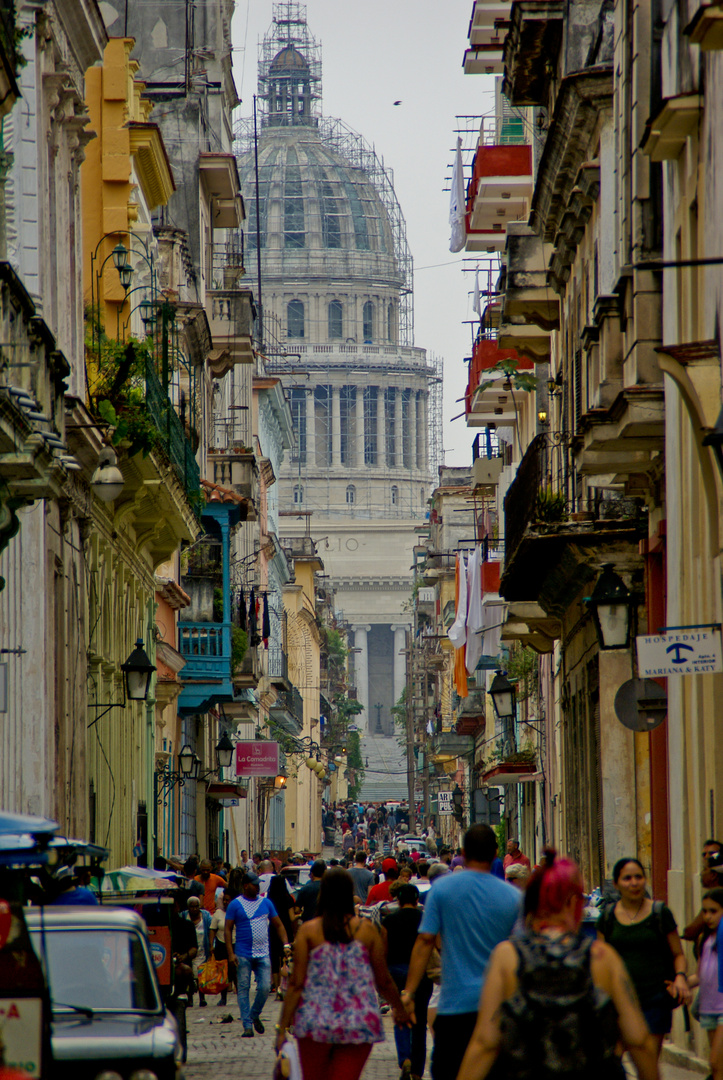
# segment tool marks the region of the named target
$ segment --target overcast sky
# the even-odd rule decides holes
[[[465,252],[454,255],[449,250],[449,193],[442,191],[452,162],[457,114],[480,115],[493,109],[493,78],[463,75],[462,63],[472,5],[469,0],[311,0],[306,4],[309,29],[322,46],[323,114],[340,118],[366,138],[393,171],[397,197],[406,220],[408,239],[415,265],[415,344],[444,359],[444,399],[443,440],[447,465],[468,465],[471,461],[471,445],[475,432],[466,428],[463,418],[450,422],[464,407],[458,400],[466,389],[466,368],[462,359],[471,354],[470,333],[472,274],[461,272]],[[237,0],[233,31],[235,79],[241,100],[240,115],[250,115],[256,86],[258,43],[272,23],[272,0]]]

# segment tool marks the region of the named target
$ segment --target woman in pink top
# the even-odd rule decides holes
[[[706,927],[698,942],[699,958],[697,980],[699,987],[697,1007],[699,1022],[707,1032],[710,1046],[710,1062],[713,1080],[723,1080],[723,992],[721,988],[723,982],[723,888],[715,888],[705,893],[701,910]]]
[[[298,1046],[304,1080],[358,1080],[374,1043],[385,1039],[376,990],[391,1003],[396,1024],[408,1024],[407,1014],[396,986],[388,970],[381,936],[372,922],[355,915],[353,879],[343,868],[332,868],[322,876],[318,902],[318,916],[302,925],[294,941],[294,961],[290,987],[286,994],[281,1022],[277,1027],[276,1048],[280,1048],[292,1023]]]

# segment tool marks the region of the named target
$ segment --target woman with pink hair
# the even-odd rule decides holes
[[[579,932],[584,903],[583,879],[576,864],[549,849],[529,880],[525,895],[525,925],[493,950],[483,986],[477,1023],[456,1080],[483,1080],[495,1064],[495,1076],[523,1080],[551,1080],[565,1076],[566,1080],[623,1080],[625,1075],[618,1052],[618,1043],[629,1052],[641,1080],[658,1080],[658,1065],[654,1045],[622,961],[612,948]]]

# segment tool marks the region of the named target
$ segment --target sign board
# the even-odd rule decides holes
[[[4,1049],[4,1063],[7,1068],[20,1069],[32,1077],[41,1077],[42,1031],[42,1022],[43,1008],[41,999],[37,998],[9,997],[0,999],[0,1036]]]
[[[439,814],[452,814],[454,809],[453,800],[453,793],[450,791],[440,791],[437,796],[438,800],[438,810]]]
[[[279,772],[279,747],[277,742],[259,741],[237,742],[236,747],[236,776],[259,777],[277,776]]]
[[[640,636],[636,637],[639,676],[643,678],[655,678],[669,675],[714,673],[723,671],[723,657],[720,628],[694,629],[670,631],[653,635]]]
[[[418,601],[421,603],[434,603],[436,598],[436,593],[434,587],[420,587],[418,591]]]
[[[171,961],[172,957],[171,935],[170,926],[148,926],[147,931],[153,963],[159,983],[163,986],[170,986],[172,979]]]

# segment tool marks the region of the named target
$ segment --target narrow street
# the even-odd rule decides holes
[[[238,1008],[235,1000],[231,1001],[228,1008],[221,1008],[210,998],[208,1007],[202,1009],[195,1005],[188,1013],[188,1060],[185,1071],[187,1080],[261,1080],[272,1075],[274,1060],[274,1025],[278,1020],[282,1006],[270,997],[262,1015],[266,1030],[264,1035],[255,1034],[253,1040],[241,1038],[242,1028],[238,1018]],[[397,1064],[391,1016],[386,1016],[385,1021],[386,1041],[375,1047],[363,1073],[362,1080],[398,1080],[399,1070]],[[709,1073],[701,1062],[701,1069],[681,1068],[664,1060],[661,1067],[661,1080],[694,1080]],[[425,1076],[429,1076],[429,1058],[432,1042],[428,1035],[428,1058]],[[221,1023],[222,1017],[232,1015],[233,1023]],[[628,1068],[629,1077],[636,1074]]]

